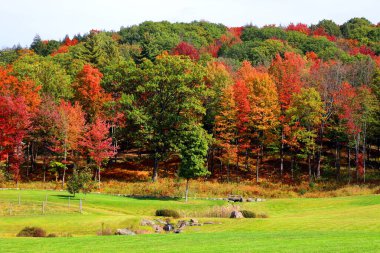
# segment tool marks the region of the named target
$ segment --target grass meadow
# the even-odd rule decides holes
[[[219,200],[192,199],[186,204],[183,199],[142,199],[93,193],[85,195],[79,194],[74,198],[69,196],[66,192],[58,191],[28,190],[1,190],[0,195],[0,252],[170,252],[359,252],[380,252],[380,195],[371,195],[328,198],[303,198],[269,199],[264,202],[247,202],[234,204],[236,208],[267,214],[269,218],[235,219],[212,217],[211,212],[232,204]],[[197,218],[200,222],[211,221],[215,224],[186,228],[182,234],[154,234],[152,227],[140,226],[141,219],[155,219],[155,209],[176,209],[181,215],[181,219]],[[54,233],[59,237],[53,238],[19,238],[14,236],[25,226],[38,226],[50,233]],[[134,230],[144,230],[146,234],[140,234],[133,236],[97,236],[97,232],[103,227],[112,230],[119,228],[130,228]],[[82,214],[79,207],[80,198],[82,201]],[[42,202],[46,202],[44,209]]]

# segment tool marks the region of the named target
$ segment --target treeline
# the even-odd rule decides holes
[[[346,164],[350,172],[353,167],[356,175],[352,179],[365,181],[368,162],[377,167],[370,153],[380,142],[380,27],[363,18],[353,18],[340,26],[329,20],[322,20],[317,25],[291,24],[287,27],[267,26],[260,28],[251,26],[228,28],[223,25],[204,22],[181,23],[147,22],[112,32],[92,30],[89,34],[75,36],[71,40],[67,35],[63,41],[43,40],[37,35],[29,49],[17,47],[0,51],[0,156],[4,170],[12,174],[15,182],[21,178],[20,169],[24,164],[27,174],[35,169],[37,159],[42,161],[44,174],[48,166],[62,168],[64,175],[68,165],[80,169],[86,164],[94,164],[99,182],[101,169],[108,159],[127,150],[136,149],[149,155],[153,165],[152,179],[156,181],[161,163],[173,157],[180,158],[179,175],[187,179],[210,174],[224,176],[229,181],[232,175],[254,171],[257,182],[260,177],[260,169],[265,162],[271,160],[270,169],[282,179],[287,173],[293,180],[295,171],[300,164],[306,165],[310,181],[323,176],[323,169],[334,164],[336,173],[327,177],[340,180],[342,153],[347,154]]]

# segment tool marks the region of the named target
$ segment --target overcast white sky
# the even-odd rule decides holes
[[[260,26],[267,24],[287,25],[291,22],[316,23],[322,19],[331,19],[340,24],[353,17],[364,17],[377,24],[380,20],[380,0],[255,0],[113,0],[0,0],[0,48],[14,45],[19,43],[23,46],[29,46],[37,33],[44,39],[62,39],[67,33],[71,36],[78,33],[85,33],[92,29],[118,30],[122,26],[128,26],[148,20],[156,21],[167,20],[173,22],[189,22],[195,20],[206,20],[211,22],[222,23],[228,26],[240,26],[250,23]]]

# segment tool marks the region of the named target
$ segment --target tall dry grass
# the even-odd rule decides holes
[[[193,180],[190,183],[189,197],[194,198],[226,198],[229,194],[237,195],[241,195],[246,198],[250,197],[273,198],[286,198],[303,197],[308,198],[331,197],[376,194],[380,194],[380,186],[376,185],[357,185],[349,184],[339,185],[335,183],[331,183],[321,182],[313,184],[306,182],[297,185],[276,183],[263,181],[258,184],[254,182],[230,183],[220,183],[215,181]],[[184,197],[185,186],[186,182],[183,180],[175,180],[166,178],[160,179],[156,182],[123,182],[112,180],[102,182],[101,192],[109,194],[120,194],[133,196],[150,197],[176,197],[180,198]],[[40,189],[63,190],[60,182],[20,182],[18,188],[25,189]],[[17,186],[12,182],[3,182],[0,187],[5,188],[14,188]]]

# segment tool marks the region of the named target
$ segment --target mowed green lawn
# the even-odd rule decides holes
[[[187,204],[182,200],[146,200],[95,194],[89,194],[83,202],[83,214],[79,213],[79,199],[83,194],[71,200],[69,209],[67,194],[63,192],[45,191],[23,191],[5,190],[0,192],[0,252],[164,252],[380,252],[380,195],[333,198],[309,199],[272,199],[265,202],[239,203],[240,208],[268,214],[269,218],[261,219],[196,218],[201,221],[213,221],[217,224],[186,228],[182,234],[148,234],[132,236],[96,236],[96,232],[101,229],[101,224],[112,229],[128,227],[149,230],[149,227],[139,227],[142,218],[153,219],[155,210],[165,208],[178,210],[189,218],[204,214],[214,206],[226,205],[225,201],[191,200]],[[24,226],[40,226],[49,233],[55,233],[60,236],[70,234],[74,237],[40,238],[16,238],[15,236]],[[48,202],[45,209],[45,214],[42,214],[42,203],[45,199],[48,194]],[[21,206],[18,205],[18,195],[21,195]],[[9,209],[13,210],[10,217]]]

